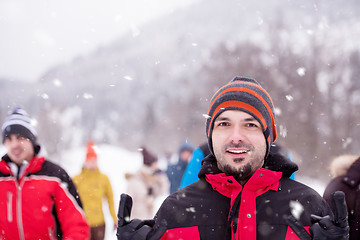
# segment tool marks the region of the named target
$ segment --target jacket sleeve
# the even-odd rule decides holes
[[[111,185],[109,178],[105,175],[104,176],[106,188],[106,196],[108,203],[109,211],[113,219],[115,225],[117,222],[117,218],[115,212],[113,196],[113,193]]]
[[[60,224],[63,235],[63,239],[82,240],[90,238],[90,229],[85,217],[82,207],[81,201],[74,184],[68,174],[61,168],[57,171],[61,172],[60,182],[57,186],[57,188],[54,192],[54,203],[56,211]]]

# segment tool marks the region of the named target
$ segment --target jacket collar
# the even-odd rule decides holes
[[[45,160],[45,158],[43,157],[34,156],[26,167],[24,171],[20,177],[20,181],[21,180],[23,176],[27,175],[29,173],[34,173],[40,170],[41,170],[42,167]],[[10,168],[8,163],[12,162],[11,161],[7,154],[2,158],[2,159],[0,162],[0,171],[4,173],[5,174],[13,175],[11,168]]]
[[[202,166],[198,176],[206,180],[212,187],[216,191],[225,196],[230,198],[230,210],[227,225],[227,229],[231,229],[231,239],[233,239],[235,235],[239,239],[256,239],[256,213],[256,197],[261,195],[270,190],[275,191],[279,191],[279,181],[283,175],[288,177],[297,167],[297,166],[284,158],[275,157],[271,153],[267,159],[266,159],[263,167],[259,169],[258,168],[244,186],[240,185],[232,176],[226,176],[226,174],[220,171],[217,166],[217,162],[214,156],[212,155],[207,156],[202,162]],[[244,230],[246,226],[247,231]]]

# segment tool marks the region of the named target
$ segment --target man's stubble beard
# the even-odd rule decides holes
[[[224,173],[228,176],[233,176],[237,182],[238,181],[239,183],[243,183],[247,181],[252,175],[252,168],[249,162],[247,164],[237,169],[236,168],[231,166],[228,164],[226,164],[223,168]],[[241,158],[237,158],[239,159],[234,159],[234,161],[239,162],[243,161],[245,159]]]

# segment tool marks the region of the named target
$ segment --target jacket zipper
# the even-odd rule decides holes
[[[21,187],[18,182],[16,182],[17,190],[17,219],[18,223],[19,233],[20,240],[24,240],[25,239],[24,236],[23,226],[22,217],[22,213],[21,196]]]
[[[8,222],[12,222],[13,220],[12,205],[13,194],[12,192],[8,192],[7,210],[7,216]]]
[[[230,232],[230,239],[232,234],[233,234],[233,239],[236,240],[236,235],[238,223],[240,204],[241,200],[242,190],[235,199],[235,200],[232,206],[231,207],[228,219],[227,228],[226,232],[227,232],[229,228]],[[228,237],[226,234],[225,239],[228,239]],[[232,232],[231,234],[231,230],[232,228]]]

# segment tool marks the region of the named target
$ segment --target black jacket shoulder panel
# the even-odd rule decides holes
[[[62,183],[63,184],[65,184],[67,188],[70,193],[75,199],[81,208],[82,207],[82,203],[78,194],[75,186],[71,178],[68,174],[63,168],[56,164],[48,160],[45,160],[40,170],[34,173],[31,174],[33,175],[46,176],[51,177],[55,177],[59,179]]]

